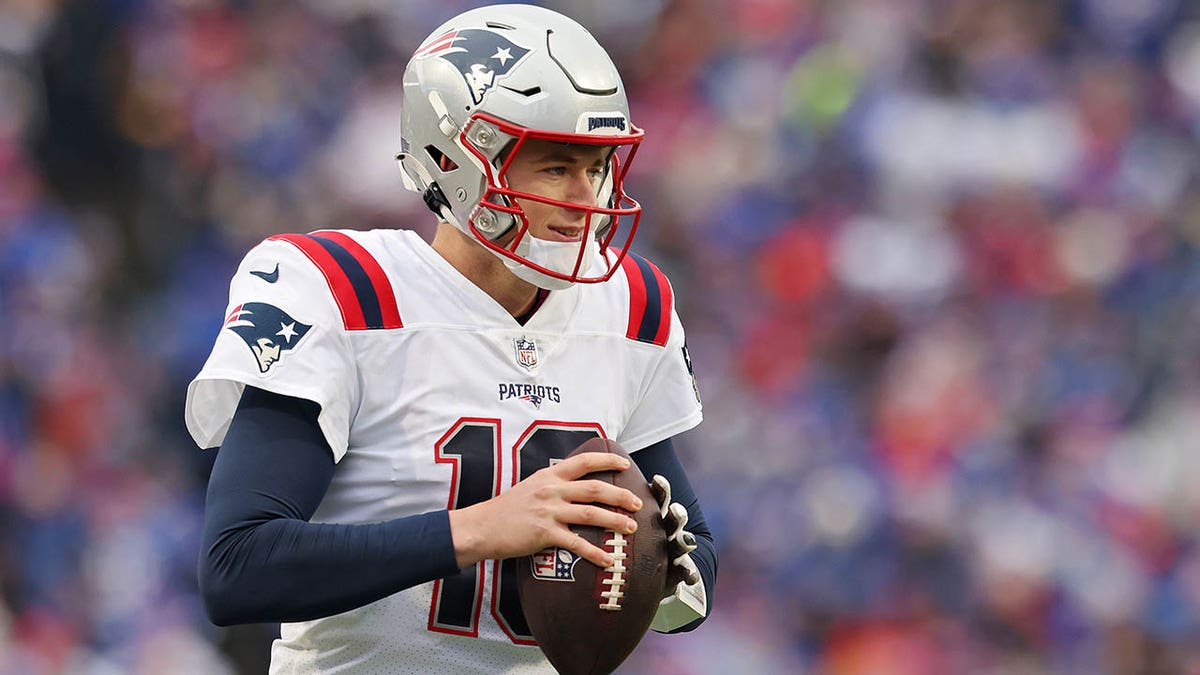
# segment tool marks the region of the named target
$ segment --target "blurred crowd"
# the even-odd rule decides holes
[[[706,404],[706,423],[678,443],[722,551],[715,614],[695,634],[648,638],[620,672],[683,675],[732,672],[899,675],[990,673],[1200,674],[1200,92],[1200,6],[1188,0],[561,0],[546,3],[591,28],[623,70],[636,123],[648,130],[630,184],[647,210],[636,247],[672,276]],[[274,232],[403,226],[431,235],[432,218],[416,195],[403,191],[396,166],[400,78],[406,59],[430,30],[474,2],[439,0],[5,0],[0,18],[0,674],[264,673],[271,625],[217,630],[202,616],[194,573],[210,452],[198,451],[182,427],[182,398],[221,325],[229,277],[248,248]]]

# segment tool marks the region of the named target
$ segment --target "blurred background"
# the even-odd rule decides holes
[[[630,185],[647,210],[636,247],[672,276],[706,404],[706,423],[679,444],[722,551],[715,614],[695,634],[648,638],[621,671],[662,675],[745,673],[881,674],[1200,673],[1200,6],[1190,0],[565,0],[547,3],[591,28],[623,70],[636,122],[648,131]],[[416,195],[402,191],[396,164],[401,69],[431,29],[474,2],[439,0],[3,0],[0,20],[0,674],[264,673],[272,625],[217,630],[202,617],[194,577],[205,482],[214,455],[197,450],[182,426],[182,396],[220,328],[229,279],[243,253],[269,234],[325,228],[407,227],[431,235],[431,217]]]

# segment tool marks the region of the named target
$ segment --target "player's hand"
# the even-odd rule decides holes
[[[571,530],[568,525],[595,526],[629,534],[638,527],[632,517],[606,509],[602,505],[618,507],[633,513],[642,508],[641,500],[628,490],[599,480],[576,480],[589,473],[605,471],[620,471],[630,467],[629,461],[613,453],[588,452],[577,455],[537,472],[496,497],[469,507],[451,510],[449,514],[457,561],[460,567],[467,567],[483,559],[503,559],[536,553],[553,546],[570,550],[604,569],[614,564],[611,555]]]
[[[671,490],[669,482],[665,477],[656,474],[649,483],[649,487],[657,502],[667,536],[667,545],[670,564],[662,597],[667,597],[673,594],[678,584],[682,582],[688,585],[699,583],[701,579],[698,569],[689,554],[697,548],[696,537],[685,529],[688,519],[687,510],[681,503],[671,501]]]

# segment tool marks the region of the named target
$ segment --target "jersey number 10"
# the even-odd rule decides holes
[[[492,565],[492,604],[490,611],[500,627],[515,644],[536,645],[526,622],[517,593],[516,558],[501,561],[484,560],[456,576],[435,580],[428,627],[432,631],[477,637],[484,590],[483,565]],[[449,505],[451,509],[463,508],[500,494],[502,470],[506,458],[501,443],[501,423],[499,419],[461,418],[435,445],[436,462],[452,464],[453,469]],[[538,421],[528,426],[511,449],[513,484],[550,465],[553,460],[565,458],[572,450],[591,438],[605,436],[599,424],[550,421]]]

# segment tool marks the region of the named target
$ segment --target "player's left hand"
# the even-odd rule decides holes
[[[698,569],[689,554],[697,548],[696,537],[685,529],[688,519],[687,509],[680,503],[671,501],[671,490],[669,482],[665,477],[655,474],[648,485],[657,502],[667,536],[668,557],[670,562],[663,594],[664,598],[672,595],[680,582],[690,586],[700,582],[701,578]]]

